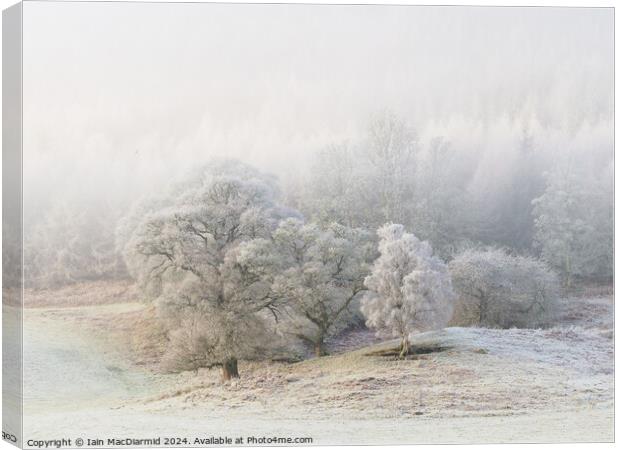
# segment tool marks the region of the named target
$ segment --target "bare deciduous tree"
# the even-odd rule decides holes
[[[520,256],[511,256],[501,249],[478,250],[469,249],[459,254],[449,264],[454,286],[459,296],[457,304],[458,317],[454,319],[461,325],[479,324],[484,326],[508,328],[513,326],[520,327],[536,327],[547,323],[554,317],[559,288],[557,277],[544,263],[533,258]]]
[[[367,232],[332,223],[326,227],[321,227],[315,224],[304,224],[300,220],[290,219],[282,222],[273,235],[273,247],[279,259],[279,273],[274,276],[273,290],[277,295],[286,300],[286,306],[289,313],[281,328],[287,333],[313,346],[316,356],[325,355],[325,338],[341,330],[350,323],[352,303],[365,288],[363,282],[375,253],[373,244]]]
[[[258,274],[273,298],[278,299],[278,304],[286,314],[272,315],[277,323],[277,329],[284,336],[293,337],[312,347],[317,357],[325,354],[325,339],[349,325],[353,314],[351,307],[364,287],[363,282],[374,254],[374,245],[367,232],[335,224],[323,226],[312,223],[304,224],[302,220],[290,218],[282,221],[270,239],[257,239],[243,243],[238,248],[239,260]]]
[[[266,176],[244,165],[227,161],[213,165],[173,188],[167,206],[146,216],[134,230],[126,247],[126,260],[131,270],[157,302],[160,312],[172,332],[172,343],[179,342],[190,332],[184,345],[202,349],[200,357],[190,356],[195,361],[203,361],[204,366],[221,366],[224,379],[238,377],[237,360],[248,355],[263,344],[260,337],[266,311],[277,312],[277,300],[270,295],[270,287],[243,257],[239,250],[240,244],[255,239],[268,237],[287,212],[277,205],[275,187]]]
[[[38,219],[29,231],[31,238],[25,243],[24,252],[25,269],[29,272],[28,284],[35,287],[44,286],[56,286],[98,279],[126,277],[126,272],[122,259],[115,250],[114,241],[113,225],[117,219],[118,210],[103,202],[96,205],[91,202],[81,202],[74,200],[61,200],[53,203],[47,213]]]
[[[546,174],[546,188],[544,193],[532,202],[534,206],[535,244],[540,251],[541,257],[560,272],[565,286],[570,288],[575,277],[596,278],[607,281],[613,276],[613,211],[608,200],[613,197],[613,168],[611,167],[594,177],[587,177],[569,164]]]

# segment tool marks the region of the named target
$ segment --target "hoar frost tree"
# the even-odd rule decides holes
[[[378,207],[383,213],[382,221],[401,222],[406,221],[410,215],[411,205],[407,200],[413,198],[413,184],[410,179],[414,171],[415,158],[418,147],[416,134],[408,124],[392,113],[386,112],[371,122],[368,132],[368,136],[362,151],[373,169],[371,175],[376,178],[372,189],[378,196]]]
[[[613,209],[609,201],[613,196],[613,167],[599,174],[596,179],[578,173],[569,164],[546,174],[546,188],[544,194],[533,200],[534,209],[535,243],[543,259],[561,272],[565,286],[570,288],[574,277],[597,278],[607,281],[613,277]]]
[[[413,210],[415,161],[418,150],[417,135],[409,124],[389,111],[375,116],[369,123],[364,138],[352,143],[346,142],[329,146],[318,154],[317,158],[310,168],[310,174],[304,188],[298,192],[296,202],[302,210],[313,219],[327,224],[335,221],[346,225],[374,229],[386,222],[409,223]]]
[[[359,293],[365,290],[364,279],[368,273],[370,263],[375,255],[375,246],[367,232],[333,223],[324,227],[314,224],[306,224],[296,219],[289,219],[282,222],[273,235],[273,250],[279,259],[278,272],[274,275],[273,293],[284,300],[289,313],[282,327],[285,333],[290,334],[313,347],[316,355],[321,356],[325,354],[325,338],[339,331],[350,322],[352,304],[357,298]]]
[[[462,177],[461,171],[458,167],[459,161],[452,145],[442,137],[435,137],[417,154],[415,178],[415,200],[413,204],[413,221],[417,236],[421,239],[429,241],[436,252],[443,257],[449,256],[462,238],[465,229],[462,225],[463,217],[464,188],[459,184]]]
[[[468,249],[457,255],[449,264],[454,287],[458,295],[455,317],[459,325],[477,325],[506,328],[513,327],[536,327],[547,323],[554,317],[559,288],[557,277],[543,262],[530,257],[509,255],[502,249],[490,249],[484,250]]]
[[[358,139],[328,146],[317,154],[310,168],[309,175],[301,184],[296,178],[290,185],[295,187],[289,191],[291,203],[315,221],[325,224],[335,221],[350,226],[375,229],[387,222],[400,223],[416,231],[417,236],[432,243],[433,249],[443,256],[449,256],[458,242],[463,239],[466,229],[463,225],[465,187],[469,169],[462,155],[445,139],[437,136],[424,144],[420,142],[414,129],[407,121],[388,111],[377,115],[368,123],[364,136]]]
[[[326,224],[336,222],[350,226],[357,226],[366,225],[372,214],[364,200],[366,190],[365,178],[360,169],[357,149],[345,142],[340,144],[329,146],[318,153],[310,168],[309,179],[301,183],[293,194],[290,203],[307,211],[314,221]]]
[[[367,320],[367,325],[387,337],[399,337],[401,341],[400,346],[400,357],[404,358],[409,352],[409,338],[411,334],[444,327],[451,318],[453,301],[455,297],[447,267],[438,257],[434,256],[431,246],[427,242],[418,240],[412,233],[407,233],[402,225],[388,224],[378,229],[380,255],[373,265],[371,273],[365,280],[365,284],[369,291],[363,300],[361,310]]]
[[[97,203],[73,199],[52,202],[46,214],[36,218],[36,222],[27,230],[30,237],[26,242],[24,248],[24,264],[29,276],[27,277],[28,285],[36,287],[61,285],[87,281],[126,277],[126,271],[122,259],[115,250],[113,225],[117,218],[118,211],[101,198]]]
[[[226,161],[213,164],[173,188],[166,207],[146,215],[133,232],[126,246],[126,260],[131,271],[156,301],[159,313],[170,331],[170,345],[168,359],[176,369],[220,366],[224,379],[238,376],[237,359],[254,356],[260,349],[268,346],[265,315],[278,313],[278,300],[270,295],[270,284],[264,281],[259,267],[252,265],[253,259],[245,259],[239,244],[255,239],[268,238],[287,212],[277,205],[275,185],[268,177],[240,163]]]

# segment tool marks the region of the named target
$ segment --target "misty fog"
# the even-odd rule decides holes
[[[430,184],[420,188],[432,150],[439,145],[449,161],[436,161],[446,197],[455,201],[437,206],[466,216],[446,230],[468,229],[454,240],[514,247],[521,253],[540,253],[533,246],[532,200],[544,194],[547,172],[578,169],[577,177],[599,183],[604,209],[611,211],[613,144],[613,13],[612,9],[285,5],[36,3],[24,5],[24,191],[26,228],[53,222],[61,210],[96,216],[103,223],[100,238],[111,248],[117,222],[140,198],[156,193],[173,180],[217,157],[235,158],[277,176],[284,200],[308,217],[317,212],[307,204],[322,202],[312,184],[321,186],[332,148],[350,148],[353,156],[363,153],[373,124],[388,116],[411,132],[415,163],[403,177],[416,187],[415,205],[420,208],[420,193],[440,189]],[[434,243],[432,233],[417,231],[415,213],[406,225]],[[354,189],[362,180],[355,174],[348,182]]]

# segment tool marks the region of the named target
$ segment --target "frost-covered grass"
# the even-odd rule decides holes
[[[24,293],[24,306],[27,308],[43,308],[88,306],[108,304],[132,302],[139,298],[139,293],[134,283],[130,281],[93,281],[73,284],[53,289],[26,289]]]
[[[32,431],[59,433],[67,417],[51,412],[63,403],[63,411],[74,410],[94,419],[93,433],[114,425],[124,432],[136,434],[148,424],[170,430],[169,425],[200,434],[205,423],[222,428],[248,427],[267,433],[280,423],[283,430],[297,431],[331,429],[338,423],[358,433],[342,432],[340,437],[320,442],[397,442],[400,438],[411,442],[498,441],[530,441],[549,439],[611,440],[613,413],[613,380],[612,297],[594,297],[563,299],[562,312],[555,327],[541,330],[509,329],[450,328],[417,336],[412,342],[414,347],[441,347],[444,351],[415,355],[404,361],[388,356],[377,356],[377,352],[398,346],[396,341],[379,343],[369,330],[355,329],[327,343],[332,355],[296,363],[240,362],[241,379],[221,384],[218,370],[202,370],[171,375],[157,373],[156,348],[140,347],[136,342],[148,342],[153,333],[143,331],[149,315],[140,303],[68,308],[39,308],[26,311],[26,330],[37,330],[30,357],[46,358],[44,371],[33,372],[30,393],[49,392],[52,385],[65,383],[67,366],[79,374],[79,396],[64,389],[51,401],[32,403]],[[87,386],[101,384],[102,377],[114,398],[92,396]],[[484,437],[467,427],[493,427],[495,434]],[[570,434],[565,427],[580,422],[587,432]],[[443,430],[443,439],[433,435],[433,430]],[[118,420],[109,418],[111,409]],[[123,392],[140,393],[125,396]],[[375,428],[374,434],[364,430]]]
[[[613,298],[613,294],[607,295],[585,296],[574,296],[564,299],[559,303],[559,316],[557,320],[557,325],[563,327],[567,327],[572,325],[590,329],[598,329],[607,332],[614,329]]]
[[[583,329],[517,330],[486,330],[470,328],[452,328],[437,332],[427,333],[414,340],[413,344],[426,347],[439,346],[447,349],[441,352],[416,355],[404,362],[392,357],[375,356],[378,350],[398,346],[396,341],[355,351],[293,364],[269,363],[246,363],[241,366],[242,379],[221,385],[216,371],[206,371],[178,376],[178,386],[188,386],[192,379],[196,388],[188,390],[175,389],[168,395],[153,397],[146,402],[146,407],[155,410],[175,409],[179,405],[192,408],[248,408],[264,414],[282,413],[282,417],[331,416],[342,414],[357,418],[402,418],[418,416],[451,417],[522,414],[540,410],[576,409],[604,404],[612,399],[612,353],[609,339]]]

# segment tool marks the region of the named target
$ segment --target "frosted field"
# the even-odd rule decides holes
[[[185,437],[190,440],[212,436],[248,436],[313,437],[315,444],[339,443],[613,441],[613,364],[612,297],[566,299],[559,325],[547,330],[451,328],[418,336],[413,343],[431,353],[418,354],[403,362],[376,354],[392,347],[391,342],[365,346],[375,338],[367,331],[358,331],[331,345],[341,353],[297,363],[242,363],[240,380],[221,385],[217,369],[171,375],[158,374],[152,365],[137,363],[130,350],[125,321],[145,308],[137,302],[64,308],[56,306],[26,309],[25,319],[25,438],[29,439],[137,437]]]

